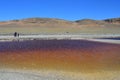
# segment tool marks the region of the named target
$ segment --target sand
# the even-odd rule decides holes
[[[58,71],[52,70],[41,70],[37,71],[33,70],[35,71],[31,70],[21,70],[5,69],[1,69],[0,72],[0,80],[119,80],[120,78],[119,73],[120,75],[120,71],[102,71],[93,73],[89,73],[75,72]]]

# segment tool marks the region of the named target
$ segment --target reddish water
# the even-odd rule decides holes
[[[106,43],[94,42],[82,40],[34,40],[32,41],[14,42],[0,42],[0,67],[20,68],[35,69],[44,69],[42,68],[49,69],[54,69],[65,70],[69,70],[73,71],[73,70],[77,71],[84,70],[106,70],[119,70],[120,68],[120,45],[118,44],[110,44]]]

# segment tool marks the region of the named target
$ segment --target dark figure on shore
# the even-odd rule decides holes
[[[14,35],[14,37],[17,37],[17,32],[15,32]]]
[[[19,33],[17,35],[19,38]]]

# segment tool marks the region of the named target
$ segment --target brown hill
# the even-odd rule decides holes
[[[26,18],[28,19],[14,20],[2,22],[0,22],[0,34],[7,33],[12,33],[16,31],[22,33],[29,34],[29,33],[33,34],[31,33],[38,34],[64,34],[68,33],[72,34],[89,33],[93,33],[91,34],[96,33],[94,34],[99,33],[97,34],[101,33],[103,34],[104,33],[120,33],[120,24],[118,24],[119,20],[120,19],[116,19],[112,21],[114,22],[117,21],[117,24],[114,24],[109,21],[109,19],[103,20],[98,20],[86,19],[74,21],[69,21],[61,19],[49,18]]]
[[[70,26],[74,25],[74,22],[70,21],[63,20],[61,19],[47,18],[26,18],[28,19],[17,20],[13,20],[4,22],[0,22],[0,25],[3,25],[1,26],[0,27],[4,26],[7,27],[7,26],[11,27],[16,26],[16,27],[19,26],[23,26],[26,27],[28,26],[32,26],[36,27],[34,26],[43,27],[56,27],[60,25],[61,26],[65,26],[63,27],[67,26],[72,25]],[[27,26],[25,26],[25,25],[26,25]]]
[[[103,21],[97,20],[87,19],[84,19],[75,21],[76,22],[80,25],[84,25],[93,26],[100,26],[108,24],[107,23]]]

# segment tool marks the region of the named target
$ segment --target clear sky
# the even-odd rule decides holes
[[[42,17],[55,18],[59,18],[67,20],[77,20],[86,18],[95,19],[99,20],[109,18],[120,17],[120,0],[0,0],[0,21],[10,20],[17,19],[29,18],[36,17]]]

